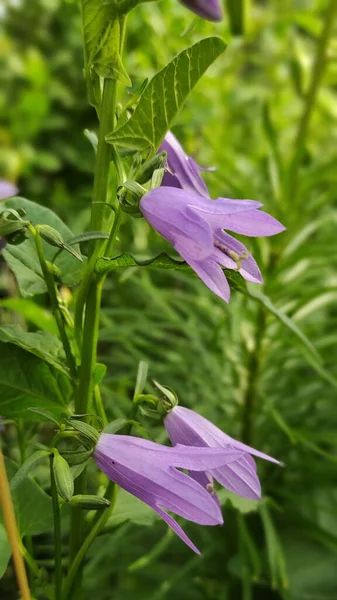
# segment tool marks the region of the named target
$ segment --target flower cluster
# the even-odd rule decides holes
[[[229,437],[206,419],[193,411],[176,405],[169,412],[164,419],[165,426],[174,447],[168,447],[146,440],[130,436],[107,434],[102,434],[96,446],[93,456],[99,468],[115,483],[147,504],[158,513],[183,541],[195,552],[199,551],[180,526],[166,511],[170,511],[195,523],[206,525],[218,525],[223,523],[219,500],[214,490],[213,477],[225,488],[246,498],[259,499],[261,495],[260,484],[253,455],[278,463],[275,459]],[[189,471],[188,475],[176,469],[185,469]]]
[[[253,455],[278,464],[278,461],[265,454],[231,438],[206,419],[190,409],[175,405],[171,405],[164,419],[164,424],[174,447],[165,447],[150,441],[128,436],[103,434],[96,445],[94,458],[99,467],[114,482],[146,503],[159,514],[186,544],[197,553],[197,548],[178,524],[166,511],[171,511],[193,522],[205,525],[222,524],[220,503],[214,488],[214,479],[228,490],[248,499],[260,499],[261,488]],[[167,153],[167,168],[160,187],[147,192],[140,201],[140,210],[149,223],[168,241],[213,292],[228,302],[230,295],[230,288],[222,268],[238,270],[245,280],[262,284],[262,278],[258,265],[245,246],[224,230],[248,236],[272,236],[284,230],[283,224],[261,210],[261,203],[253,200],[236,200],[225,198],[211,200],[206,186],[199,172],[205,170],[186,154],[175,136],[170,131],[166,136],[159,150]],[[204,3],[200,2],[183,2],[203,16],[218,4],[213,2]],[[176,469],[188,469],[188,475]]]
[[[263,280],[257,263],[244,245],[226,232],[226,230],[252,237],[263,236],[271,236],[281,232],[285,229],[283,225],[266,213],[260,210],[262,203],[251,200],[235,200],[226,198],[210,199],[206,186],[199,173],[201,169],[191,158],[187,156],[178,141],[172,134],[168,133],[161,147],[167,154],[168,173],[164,176],[162,187],[150,191],[143,196],[140,203],[140,210],[148,222],[165,238],[173,245],[175,249],[213,292],[228,303],[230,296],[230,289],[222,268],[237,270],[248,281],[261,284]]]

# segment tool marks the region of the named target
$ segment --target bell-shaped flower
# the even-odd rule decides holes
[[[176,137],[169,131],[166,135],[160,147],[158,152],[166,151],[167,155],[167,164],[168,170],[166,170],[162,181],[161,186],[180,188],[205,197],[209,199],[209,194],[205,183],[198,172],[205,171],[214,170],[213,167],[207,168],[203,168],[196,163],[193,158],[187,155]]]
[[[146,193],[141,199],[140,210],[149,223],[165,238],[173,245],[175,249],[214,293],[228,302],[230,297],[229,285],[221,267],[236,270],[249,282],[263,283],[261,273],[255,261],[243,244],[225,232],[224,229],[248,236],[272,236],[284,230],[284,226],[271,216],[258,209],[263,205],[257,201],[220,198],[213,200],[180,189],[169,187],[160,187]]]
[[[212,485],[213,477],[225,488],[243,497],[250,499],[261,499],[261,488],[259,479],[256,472],[256,465],[252,455],[256,456],[275,463],[280,464],[277,460],[228,436],[212,423],[194,411],[180,406],[175,406],[164,418],[165,427],[173,444],[214,448],[221,447],[239,451],[243,453],[238,459],[226,465],[212,469],[208,469],[204,473],[196,472],[189,472],[191,476],[207,489]]]
[[[0,200],[16,195],[18,191],[16,187],[11,183],[0,179]]]
[[[219,21],[223,18],[223,14],[221,6],[220,0],[180,0],[181,3],[188,8],[193,12],[199,16],[205,19],[212,21]]]
[[[174,447],[167,447],[147,440],[129,436],[110,434],[102,434],[95,448],[93,457],[99,468],[115,483],[147,504],[158,513],[183,541],[198,554],[199,551],[174,519],[165,510],[171,511],[184,518],[203,525],[214,525],[223,524],[222,516],[219,506],[212,499],[211,491],[201,485],[193,478],[176,469],[185,469],[195,472],[209,471],[230,463],[242,456],[242,451],[230,448],[194,448],[178,444]]]

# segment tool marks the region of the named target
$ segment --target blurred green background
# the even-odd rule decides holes
[[[102,389],[111,420],[128,413],[139,359],[149,362],[150,376],[175,389],[181,402],[211,419],[225,431],[284,461],[284,469],[258,461],[264,497],[260,504],[223,493],[225,525],[220,528],[204,528],[191,524],[183,525],[204,554],[197,558],[175,537],[166,533],[165,523],[131,513],[94,544],[85,573],[87,598],[102,600],[162,600],[173,596],[178,600],[337,600],[337,410],[336,406],[337,278],[336,193],[337,171],[337,36],[330,40],[326,67],[303,139],[299,133],[328,2],[324,0],[250,0],[241,34],[225,10],[225,20],[216,25],[195,18],[175,0],[165,0],[138,8],[130,15],[125,62],[135,89],[179,51],[203,36],[218,34],[228,39],[228,48],[194,90],[173,129],[188,152],[203,166],[216,165],[216,172],[204,175],[212,196],[259,199],[267,211],[285,224],[288,230],[276,238],[247,241],[265,276],[265,287],[249,286],[256,299],[233,292],[229,307],[217,298],[196,278],[180,274],[148,272],[131,269],[107,279],[101,326],[100,361],[109,365]],[[77,234],[88,225],[94,158],[92,148],[82,131],[98,127],[94,110],[88,105],[82,67],[81,21],[77,2],[57,0],[15,0],[0,3],[0,176],[17,182],[21,195],[54,209]],[[150,257],[168,246],[142,221],[124,219],[118,251],[130,251]],[[24,323],[22,305],[19,312],[9,299],[17,293],[13,277],[2,262],[0,281],[2,302],[1,321]],[[11,566],[0,583],[1,599],[16,599]],[[298,142],[304,146],[302,165],[292,179],[289,174]],[[162,428],[152,431],[157,440],[166,442]],[[312,347],[301,339],[299,330],[312,341]],[[266,295],[272,302],[276,316],[268,309]],[[36,301],[48,308],[46,297]],[[35,330],[30,319],[25,326]]]

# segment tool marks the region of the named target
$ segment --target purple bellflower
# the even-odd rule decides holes
[[[205,525],[217,525],[223,523],[221,511],[217,503],[213,501],[210,488],[203,487],[193,478],[176,469],[186,469],[195,472],[212,470],[235,461],[242,456],[242,451],[231,448],[194,448],[178,444],[174,447],[166,447],[151,441],[131,436],[108,434],[102,434],[96,446],[93,457],[99,468],[113,481],[119,486],[149,505],[152,509],[156,511],[184,542],[195,552],[199,551],[174,519],[164,509],[171,511],[193,522]]]
[[[256,472],[256,464],[251,454],[280,465],[277,460],[230,437],[209,421],[194,411],[180,406],[175,406],[164,418],[165,427],[173,444],[183,444],[187,446],[208,447],[217,448],[221,447],[242,452],[242,456],[229,464],[214,469],[201,472],[190,471],[190,475],[206,489],[213,484],[213,477],[225,488],[243,497],[250,499],[261,499],[261,489],[259,479]],[[217,500],[214,493],[213,498]]]
[[[167,187],[181,188],[204,197],[209,198],[209,194],[205,183],[201,177],[198,171],[207,171],[214,170],[214,168],[203,168],[196,163],[193,158],[187,155],[176,137],[169,131],[166,135],[158,151],[159,152],[165,151],[167,154],[167,165],[168,169],[165,172],[161,185]]]
[[[11,183],[0,179],[0,200],[16,195],[18,191],[16,187]]]
[[[17,188],[11,183],[0,179],[0,200],[2,200],[8,198],[17,194],[18,192]],[[2,238],[0,238],[0,252],[5,248],[6,244],[6,240]]]
[[[181,3],[188,8],[193,12],[199,16],[205,19],[212,21],[220,21],[223,17],[221,5],[219,0],[180,0]]]
[[[149,223],[165,238],[173,245],[175,249],[212,291],[228,303],[230,296],[230,288],[221,266],[229,269],[238,270],[245,280],[256,283],[263,283],[261,273],[255,261],[244,245],[222,230],[227,229],[233,232],[253,237],[274,235],[284,230],[284,226],[265,212],[257,210],[263,205],[259,202],[250,200],[234,200],[220,197],[214,201],[180,189],[169,187],[160,187],[146,193],[140,201],[140,210]]]

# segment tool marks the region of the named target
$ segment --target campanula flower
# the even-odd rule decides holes
[[[184,189],[193,193],[209,198],[209,194],[205,183],[201,177],[199,171],[213,170],[213,168],[203,168],[196,163],[192,157],[188,156],[175,136],[169,131],[166,135],[159,149],[159,152],[165,151],[167,154],[167,165],[168,169],[165,172],[161,185],[167,187],[174,187]]]
[[[181,3],[188,8],[193,12],[199,16],[205,19],[212,21],[220,21],[223,17],[222,9],[221,7],[220,0],[180,0]]]
[[[11,183],[0,179],[0,200],[16,195],[18,191],[16,187]]]
[[[175,249],[213,292],[228,303],[230,296],[230,288],[221,266],[229,269],[238,270],[244,279],[251,282],[262,283],[262,276],[255,261],[244,245],[222,230],[227,229],[233,232],[253,237],[260,236],[272,236],[284,230],[284,226],[271,216],[258,209],[263,205],[259,202],[250,200],[235,200],[224,198],[213,200],[173,187],[160,187],[146,193],[141,199],[140,210],[149,223],[165,238],[173,245]]]
[[[229,464],[213,469],[209,469],[203,473],[197,472],[190,472],[191,476],[207,489],[211,485],[213,477],[225,488],[239,495],[249,499],[261,499],[261,489],[259,479],[256,472],[256,464],[251,455],[256,456],[275,463],[280,464],[277,460],[228,436],[212,423],[194,411],[180,406],[175,406],[164,418],[165,427],[173,444],[183,444],[187,446],[193,446],[217,448],[221,447],[233,450],[242,451],[242,456]]]
[[[195,472],[212,470],[237,460],[242,454],[241,450],[230,448],[194,448],[178,444],[174,448],[161,445],[151,441],[130,436],[111,434],[102,434],[96,446],[93,457],[99,468],[115,483],[147,504],[158,513],[183,541],[198,554],[199,551],[174,519],[164,509],[171,511],[191,521],[204,525],[217,525],[223,522],[220,508],[212,498],[211,491],[202,486],[193,478],[176,469],[186,469]]]

